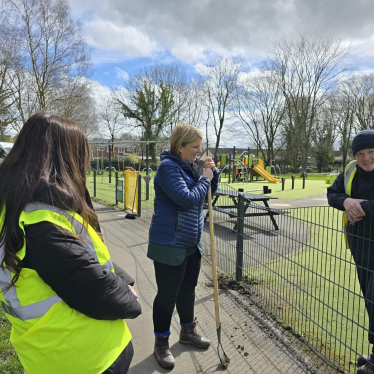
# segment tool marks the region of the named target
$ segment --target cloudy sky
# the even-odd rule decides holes
[[[140,68],[155,61],[170,62],[180,62],[186,69],[189,77],[194,76],[197,68],[219,57],[241,56],[247,63],[247,69],[255,71],[267,57],[272,47],[272,43],[285,38],[295,38],[300,34],[329,37],[351,47],[351,54],[348,61],[354,70],[367,71],[374,71],[374,0],[204,0],[69,0],[72,10],[73,16],[81,20],[86,40],[92,49],[93,75],[98,92],[105,93],[109,89],[102,88],[123,85],[129,74],[136,72]],[[230,131],[224,131],[221,145],[248,147],[248,138],[242,125],[236,123],[230,125]],[[212,141],[215,137],[213,133],[208,136]]]
[[[195,64],[208,62],[215,57],[240,55],[248,61],[250,67],[255,68],[264,59],[271,48],[273,42],[283,38],[293,38],[299,33],[326,35],[352,46],[351,62],[360,70],[374,69],[374,0],[207,0],[189,0],[185,1],[173,0],[69,0],[74,16],[81,19],[87,42],[93,49],[94,79],[107,86],[121,84],[128,74],[155,60],[161,60],[165,62],[178,61],[184,64],[192,76]]]

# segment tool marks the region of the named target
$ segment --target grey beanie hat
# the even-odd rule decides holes
[[[374,148],[374,130],[364,130],[360,132],[353,138],[351,149],[352,147],[352,151],[354,157],[356,153],[361,150],[370,148]]]

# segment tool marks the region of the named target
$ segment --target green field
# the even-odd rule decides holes
[[[263,186],[267,186],[273,191],[269,194],[282,200],[289,200],[298,199],[321,194],[326,192],[326,188],[331,184],[326,184],[324,180],[309,180],[309,179],[305,181],[305,189],[303,189],[303,183],[302,179],[295,179],[294,185],[294,189],[292,189],[292,181],[288,178],[285,183],[285,187],[282,191],[282,183],[268,183],[265,181],[251,182],[237,182],[229,184],[236,189],[243,188],[245,192],[250,191],[252,193],[263,194]],[[223,183],[228,179],[222,178]]]
[[[289,175],[286,176],[285,188],[282,190],[282,183],[269,183],[263,180],[255,182],[238,182],[232,183],[229,185],[236,189],[243,188],[245,192],[250,191],[251,193],[262,194],[263,192],[263,186],[267,186],[273,191],[269,194],[281,200],[293,200],[326,193],[327,187],[331,185],[325,183],[325,175],[312,175],[310,173],[305,182],[305,187],[303,190],[303,180],[299,177],[295,178],[294,185],[294,189],[292,189],[292,182]],[[109,185],[109,180],[108,171],[103,175],[99,175],[96,179],[96,198],[109,204],[114,205],[115,203],[115,179],[112,175],[112,183]],[[93,176],[92,173],[87,176],[87,185],[92,197],[93,195]],[[153,182],[151,181],[149,185],[150,193],[150,197],[154,196],[153,187]],[[153,197],[150,202],[143,201],[142,204],[145,203],[148,208],[150,203],[153,204]],[[228,178],[222,176],[221,182],[227,183]],[[142,193],[145,194],[145,184],[143,180],[142,187]],[[123,209],[124,205],[119,202],[118,206]]]
[[[325,215],[311,216],[308,210],[295,211],[290,213],[298,214],[297,219],[302,221],[314,223],[309,225],[311,232],[311,241],[297,252],[285,258],[247,269],[247,274],[256,279],[258,284],[255,288],[270,307],[299,334],[321,350],[325,355],[338,364],[348,373],[355,373],[357,369],[354,364],[356,357],[345,345],[352,347],[362,354],[369,353],[369,346],[367,342],[367,335],[363,328],[368,328],[368,322],[364,303],[361,297],[360,287],[356,275],[356,268],[351,257],[350,251],[346,248],[341,231],[342,213],[338,212],[333,216]]]
[[[19,374],[23,373],[23,368],[14,349],[11,344],[9,340],[11,326],[4,313],[3,308],[0,308],[0,374]]]

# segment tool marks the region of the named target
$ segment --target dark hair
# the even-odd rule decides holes
[[[22,261],[15,255],[24,245],[24,234],[19,225],[19,216],[29,202],[43,202],[67,210],[75,211],[82,216],[85,222],[97,229],[98,223],[96,214],[88,205],[85,199],[86,183],[86,170],[89,160],[89,148],[87,138],[79,126],[72,121],[49,114],[35,114],[27,120],[20,132],[14,145],[9,153],[0,165],[0,211],[2,215],[3,223],[0,233],[0,243],[4,243],[4,256],[2,264],[15,273],[11,283],[16,282],[22,269]]]

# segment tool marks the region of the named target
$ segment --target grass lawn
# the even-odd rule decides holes
[[[19,374],[23,373],[23,368],[14,349],[9,340],[11,325],[6,317],[4,312],[2,308],[0,308],[0,374]]]
[[[303,198],[320,194],[325,193],[327,188],[331,184],[326,184],[324,180],[305,180],[305,189],[303,189],[303,183],[302,179],[295,179],[294,184],[294,189],[292,189],[292,181],[288,178],[285,183],[285,187],[282,191],[282,183],[269,183],[265,181],[249,182],[237,182],[229,184],[236,189],[243,188],[245,192],[250,191],[250,193],[263,194],[263,186],[266,186],[273,191],[269,195],[276,197],[281,200],[290,200]],[[223,178],[222,179],[223,183],[229,179]]]
[[[289,256],[261,265],[247,269],[247,273],[259,281],[257,287],[260,293],[273,310],[296,331],[321,350],[325,355],[338,364],[348,373],[355,373],[357,369],[353,364],[357,355],[344,345],[355,350],[360,354],[367,354],[369,350],[366,330],[369,327],[364,303],[361,297],[361,293],[356,274],[356,268],[351,257],[350,251],[345,246],[341,231],[342,213],[336,211],[334,215],[320,215],[310,216],[309,210],[299,210],[297,219],[314,223],[310,225],[311,233],[311,240],[298,252]]]
[[[238,182],[232,183],[229,185],[236,189],[243,188],[245,192],[250,191],[251,193],[262,194],[264,185],[273,191],[269,194],[281,200],[287,200],[298,199],[325,193],[327,188],[331,184],[326,184],[324,176],[314,175],[312,180],[312,175],[309,175],[305,182],[305,187],[303,190],[303,181],[301,177],[295,178],[294,185],[294,189],[292,189],[292,182],[289,175],[286,180],[284,190],[282,190],[282,183],[269,183],[265,180],[249,183],[251,182]],[[112,183],[109,185],[109,176],[107,172],[103,175],[98,175],[96,179],[96,198],[109,204],[115,205],[115,179],[112,175]],[[142,182],[142,208],[144,203],[145,204],[144,208],[150,207],[153,203],[153,198],[154,194],[153,187],[153,183],[152,179],[149,185],[150,195],[150,200],[146,202],[144,197],[145,191],[145,181]],[[93,196],[93,174],[87,176],[87,186],[92,196]],[[221,182],[227,183],[228,178],[222,177]],[[119,203],[118,206],[123,209],[123,203]]]

